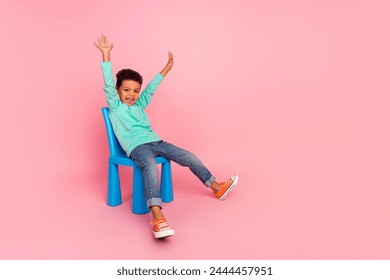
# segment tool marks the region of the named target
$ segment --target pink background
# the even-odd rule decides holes
[[[0,14],[1,24],[2,130],[1,147],[0,259],[389,259],[390,165],[390,83],[390,3],[384,0],[358,1],[125,1],[9,1],[2,1]],[[120,168],[124,203],[116,208],[105,206],[108,148],[100,107],[105,106],[100,65],[101,55],[92,43],[103,32],[115,45],[111,57],[115,72],[123,68],[135,68],[148,81],[165,66],[168,50],[175,54],[175,64],[147,110],[155,130],[166,140],[193,151],[221,181],[238,172],[242,180],[225,202],[215,200],[191,172],[179,166],[174,165],[175,202],[164,205],[165,214],[176,231],[175,237],[163,241],[153,240],[149,215],[131,215],[131,168]]]

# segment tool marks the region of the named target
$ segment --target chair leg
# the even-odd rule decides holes
[[[116,206],[121,204],[122,202],[121,192],[120,185],[118,167],[118,165],[110,163],[109,162],[108,179],[108,183],[107,200],[107,204],[110,206]]]
[[[133,172],[133,182],[132,203],[132,212],[135,214],[145,214],[151,211],[150,210],[147,206],[145,199],[143,182],[142,173],[141,169],[137,167],[134,167]]]
[[[160,189],[162,201],[165,202],[169,202],[173,201],[174,197],[173,190],[172,177],[171,166],[171,162],[167,162],[162,164],[161,173],[161,185]]]

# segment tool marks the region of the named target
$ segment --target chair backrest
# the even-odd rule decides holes
[[[109,110],[107,107],[103,107],[102,110],[104,120],[107,134],[110,152],[110,155],[112,156],[123,155],[127,155],[126,154],[120,145],[114,133],[112,125],[109,116]]]

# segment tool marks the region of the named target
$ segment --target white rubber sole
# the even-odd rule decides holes
[[[172,229],[165,229],[167,230],[163,230],[158,232],[153,231],[155,239],[156,238],[161,238],[168,237],[174,235],[174,230]]]
[[[224,200],[230,192],[236,185],[239,179],[239,176],[237,175],[233,175],[233,177],[231,178],[233,181],[233,183],[231,185],[226,191],[219,199],[222,200]]]

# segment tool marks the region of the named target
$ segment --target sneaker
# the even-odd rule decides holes
[[[153,229],[154,237],[157,238],[162,238],[174,235],[174,231],[168,224],[166,219],[164,218],[160,218],[150,223],[153,225]]]
[[[223,200],[224,200],[231,190],[235,187],[237,183],[239,178],[238,175],[233,175],[231,178],[224,182],[220,183],[221,187],[220,191],[217,193],[215,193],[215,195],[218,199]]]

